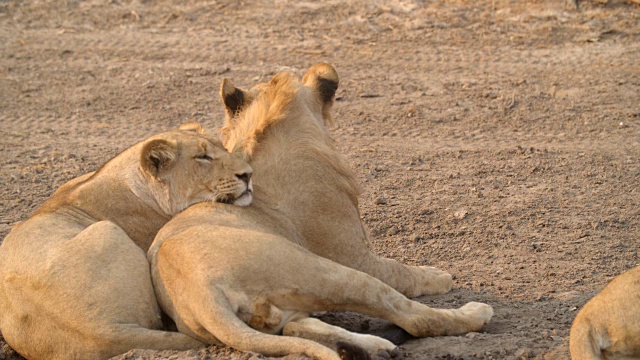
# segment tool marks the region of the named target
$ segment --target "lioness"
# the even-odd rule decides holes
[[[640,359],[640,265],[618,276],[580,310],[573,323],[570,334],[570,350],[573,360],[617,359]]]
[[[255,204],[246,208],[209,203],[194,205],[176,216],[160,230],[148,253],[157,297],[162,308],[175,322],[180,331],[206,343],[223,343],[238,349],[273,356],[300,353],[319,359],[339,359],[334,347],[338,341],[355,344],[372,352],[392,350],[395,346],[388,341],[374,336],[356,334],[309,317],[309,312],[331,310],[349,310],[380,317],[393,322],[415,336],[453,335],[479,330],[492,318],[493,310],[486,304],[470,303],[458,309],[438,310],[411,300],[376,278],[315,254],[298,244],[305,244],[304,229],[300,231],[300,215],[317,215],[302,224],[322,230],[331,224],[341,224],[343,212],[332,208],[354,207],[353,198],[344,199],[326,190],[335,186],[340,191],[352,191],[355,186],[343,163],[335,160],[322,121],[333,98],[336,87],[334,70],[325,64],[311,68],[301,83],[289,73],[279,73],[252,95],[252,101],[236,118],[235,126],[247,132],[241,143],[263,161],[261,183],[256,183]],[[357,238],[362,230],[345,227],[340,229]],[[304,210],[318,206],[326,211],[315,213]],[[273,147],[284,147],[284,151],[275,157]],[[303,214],[292,216],[291,211],[297,207]],[[264,137],[272,140],[256,146]],[[319,195],[328,192],[326,201]],[[313,180],[307,172],[315,172]]]
[[[203,346],[199,341],[180,333],[161,331],[161,313],[156,301],[145,253],[159,228],[174,215],[190,205],[202,201],[223,201],[245,206],[251,201],[250,165],[226,152],[219,140],[205,134],[200,126],[192,123],[175,130],[155,135],[122,152],[95,172],[70,181],[59,189],[27,220],[15,226],[0,247],[0,330],[11,347],[28,359],[105,359],[135,348],[160,349],[185,349]]]
[[[278,82],[270,85],[260,84],[248,91],[237,88],[228,80],[222,81],[221,94],[228,115],[222,133],[225,147],[230,150],[242,150],[256,173],[257,195],[260,200],[257,206],[277,213],[287,219],[287,229],[296,235],[287,237],[316,254],[339,263],[370,274],[407,296],[412,297],[427,294],[439,294],[448,292],[453,285],[451,275],[429,266],[406,266],[394,260],[379,257],[371,252],[369,235],[362,222],[358,207],[359,187],[346,161],[336,150],[326,127],[331,122],[330,109],[333,103],[332,99],[338,87],[338,74],[329,64],[318,64],[311,68],[302,79],[305,86],[299,89],[288,87],[287,82]],[[264,92],[265,85],[271,88],[282,85],[281,91]],[[256,103],[252,100],[257,96],[274,98]]]

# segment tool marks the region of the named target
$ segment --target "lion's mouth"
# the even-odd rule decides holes
[[[250,180],[246,183],[246,188],[240,195],[236,196],[233,194],[226,194],[217,198],[215,201],[221,203],[228,204],[232,204],[238,206],[246,206],[250,205],[253,199],[253,188],[252,179],[248,179]]]
[[[247,206],[252,203],[253,198],[252,191],[251,189],[247,189],[238,197],[233,201],[233,204],[237,206]]]
[[[227,204],[232,204],[238,206],[246,206],[251,203],[253,199],[252,191],[251,189],[247,189],[237,197],[230,195],[225,196],[216,200],[217,202]]]

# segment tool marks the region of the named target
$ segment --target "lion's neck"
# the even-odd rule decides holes
[[[313,129],[302,124],[298,127],[289,125],[283,131],[276,127],[262,138],[259,149],[251,162],[254,172],[255,195],[268,204],[274,204],[291,219],[299,219],[300,224],[307,224],[312,212],[319,208],[328,208],[342,207],[333,211],[343,212],[347,218],[354,216],[359,217],[357,200],[358,190],[355,180],[344,159],[326,142],[319,142],[318,138],[323,135],[313,133]]]
[[[126,159],[118,159],[107,164],[92,176],[90,180],[83,183],[71,190],[67,196],[70,201],[69,205],[86,214],[96,221],[108,220],[120,226],[139,247],[146,251],[152,242],[158,230],[169,220],[170,216],[164,213],[153,199],[153,194],[149,194],[142,175],[139,170],[137,159],[130,161]],[[109,167],[125,167],[127,171],[110,171]],[[118,175],[112,175],[125,173],[130,174],[123,178]]]

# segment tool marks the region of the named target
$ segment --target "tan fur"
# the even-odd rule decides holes
[[[206,343],[223,343],[238,349],[273,356],[300,353],[319,359],[339,359],[335,349],[338,340],[355,344],[373,353],[393,350],[395,346],[388,341],[374,336],[355,334],[309,317],[310,311],[349,310],[384,318],[397,324],[415,336],[453,335],[480,330],[494,314],[491,306],[471,302],[459,309],[437,310],[411,300],[374,277],[315,254],[304,247],[316,249],[307,242],[309,231],[335,237],[335,231],[325,232],[328,227],[339,226],[348,238],[343,244],[329,237],[327,243],[337,244],[330,254],[340,257],[342,252],[355,253],[348,248],[353,241],[360,257],[348,259],[351,264],[367,257],[368,249],[357,244],[365,240],[359,219],[349,227],[340,217],[353,215],[339,210],[346,207],[357,213],[355,183],[343,160],[337,156],[324,127],[323,115],[337,85],[326,84],[320,77],[334,70],[327,65],[311,68],[302,85],[290,74],[278,74],[267,84],[252,93],[252,103],[228,123],[229,149],[241,143],[245,152],[263,171],[257,184],[253,206],[236,207],[219,204],[197,204],[179,214],[160,230],[148,254],[152,270],[152,277],[160,305],[175,322],[180,331]],[[234,89],[225,81],[222,91],[222,97]],[[427,292],[421,283],[417,292]],[[307,211],[320,208],[319,213]],[[258,124],[252,128],[247,122]]]
[[[614,359],[640,359],[640,265],[620,275],[613,280],[581,309],[573,323],[570,335],[570,348],[572,359],[577,360]]]
[[[60,188],[27,220],[15,226],[0,247],[0,329],[8,344],[28,359],[105,359],[135,348],[164,349],[187,349],[202,346],[200,342],[182,334],[162,331],[161,314],[155,298],[145,253],[159,228],[172,216],[194,203],[204,201],[234,201],[246,204],[250,202],[249,165],[228,153],[217,139],[201,134],[201,127],[191,124],[184,129],[159,134],[131,147],[108,162],[97,171],[72,180]]]
[[[453,284],[450,274],[428,266],[406,266],[396,261],[378,257],[371,252],[369,236],[362,223],[358,207],[359,188],[347,162],[336,150],[326,127],[333,100],[328,98],[337,87],[338,75],[332,67],[326,64],[320,64],[311,68],[304,77],[302,84],[291,74],[284,73],[278,74],[267,84],[259,84],[248,91],[237,89],[227,80],[223,85],[221,93],[224,102],[226,95],[240,90],[247,101],[241,109],[227,112],[228,116],[223,130],[224,142],[227,149],[242,150],[256,172],[258,188],[256,195],[270,207],[277,207],[277,211],[291,221],[290,228],[297,236],[288,238],[319,255],[374,276],[406,295],[412,297],[427,294],[439,294],[448,292]]]

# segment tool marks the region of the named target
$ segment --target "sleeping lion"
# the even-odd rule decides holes
[[[239,350],[256,352],[271,356],[301,353],[316,359],[337,360],[336,343],[343,342],[357,345],[372,353],[391,351],[396,347],[391,342],[375,336],[352,333],[310,317],[310,311],[347,310],[385,318],[417,337],[460,334],[481,329],[493,316],[492,307],[481,303],[469,303],[458,309],[434,309],[409,299],[377,278],[315,254],[315,248],[305,240],[305,232],[326,233],[326,228],[343,224],[340,210],[353,206],[354,198],[337,196],[331,192],[355,192],[353,179],[344,163],[337,158],[324,124],[337,87],[337,75],[330,65],[320,64],[310,69],[301,82],[289,73],[278,73],[269,83],[257,85],[251,92],[235,93],[234,99],[229,99],[229,82],[223,83],[223,97],[227,94],[226,104],[233,102],[240,106],[226,130],[226,136],[236,140],[234,148],[252,156],[256,164],[261,161],[260,181],[256,181],[253,206],[237,207],[213,203],[196,204],[177,215],[160,230],[148,252],[154,286],[160,306],[175,321],[179,331],[208,344],[223,343]],[[359,239],[362,228],[339,227],[343,237]],[[349,259],[354,263],[370,259],[361,246],[356,246],[362,257]],[[349,244],[334,247],[336,258]],[[412,284],[422,289],[424,284]],[[292,210],[300,212],[291,217]]]
[[[175,130],[153,136],[120,153],[95,172],[70,181],[57,190],[30,218],[14,227],[0,247],[0,330],[9,345],[27,359],[106,359],[135,348],[158,349],[186,349],[204,346],[201,342],[180,333],[162,331],[161,313],[155,298],[145,253],[158,230],[174,215],[193,203],[217,201],[246,205],[251,202],[250,165],[226,152],[218,139],[206,135],[199,125],[192,123]]]

